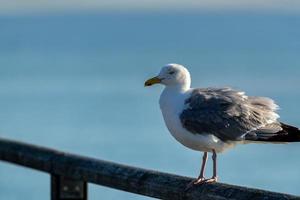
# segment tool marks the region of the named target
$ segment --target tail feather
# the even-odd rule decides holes
[[[270,137],[266,138],[261,138],[256,141],[273,142],[300,142],[300,130],[296,127],[287,124],[281,123],[280,123],[282,130],[281,130]]]

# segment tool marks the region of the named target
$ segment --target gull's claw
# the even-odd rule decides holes
[[[218,178],[217,177],[213,177],[209,179],[206,179],[202,182],[199,184],[208,183],[214,183],[218,181]]]
[[[186,191],[193,187],[195,185],[204,183],[206,179],[203,177],[201,177],[197,179],[190,182],[187,186],[185,190]]]
[[[206,180],[209,180],[204,178],[204,177],[200,177],[202,178],[199,178],[193,181],[192,184],[195,185],[202,184],[206,182]]]
[[[201,177],[199,178],[195,180],[194,180],[188,184],[185,190],[186,191],[193,187],[195,185],[199,185],[207,183],[213,183],[217,182],[218,178],[217,177],[213,177],[208,179],[203,178],[205,177]]]

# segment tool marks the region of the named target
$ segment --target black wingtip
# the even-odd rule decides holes
[[[276,134],[278,135],[268,138],[266,142],[300,142],[300,132],[299,128],[283,123],[280,123],[282,128],[283,129]]]

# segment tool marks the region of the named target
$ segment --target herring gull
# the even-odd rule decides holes
[[[165,87],[160,97],[159,103],[166,126],[174,138],[183,145],[191,149],[204,152],[200,174],[193,184],[199,184],[217,181],[217,153],[221,153],[225,150],[233,147],[237,144],[245,144],[254,142],[269,143],[277,143],[300,142],[300,130],[297,128],[278,121],[279,116],[276,112],[278,107],[271,98],[264,97],[246,96],[244,92],[235,90],[229,87],[223,88],[191,88],[191,79],[189,71],[181,65],[177,64],[168,64],[161,69],[159,75],[146,81],[144,86],[149,86],[159,83],[164,85]],[[212,178],[206,179],[204,173],[208,152],[212,152],[213,168],[213,174]]]

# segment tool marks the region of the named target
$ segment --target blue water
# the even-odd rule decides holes
[[[185,148],[175,141],[164,126],[158,103],[161,87],[143,88],[144,79],[156,74],[162,65],[172,62],[182,63],[192,72],[193,86],[230,86],[247,91],[248,95],[262,95],[274,98],[281,107],[281,120],[299,126],[300,74],[300,15],[247,13],[211,13],[197,14],[177,13],[161,14],[147,13],[125,14],[99,13],[101,14],[64,14],[37,16],[0,17],[0,136],[55,148],[66,151],[141,167],[182,175],[196,177],[200,168],[201,154]],[[221,182],[247,186],[300,195],[300,144],[278,145],[261,145],[253,144],[240,146],[219,156],[219,174]],[[0,167],[0,199],[7,200],[27,199],[33,200],[50,199],[49,175],[1,162]],[[90,199],[147,199],[147,198],[90,184],[89,193]]]

